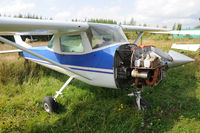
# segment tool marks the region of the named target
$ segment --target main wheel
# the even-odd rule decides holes
[[[149,110],[151,108],[149,104],[145,101],[142,99],[140,99],[140,102],[141,110],[146,111],[144,110]]]
[[[58,103],[57,105],[57,103],[52,97],[48,96],[44,98],[42,102],[43,106],[43,108],[44,108],[46,112],[51,113],[56,111]]]

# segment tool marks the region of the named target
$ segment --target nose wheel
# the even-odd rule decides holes
[[[149,110],[151,107],[147,102],[142,99],[140,99],[140,106],[141,110],[146,111],[144,110]]]
[[[142,111],[150,109],[150,105],[145,101],[144,101],[141,96],[141,92],[137,87],[136,90],[130,94],[128,94],[129,97],[136,96],[136,103],[138,107],[138,110],[144,110]]]
[[[45,111],[49,113],[56,112],[56,111],[58,107],[58,103],[56,102],[56,98],[57,99],[59,95],[61,95],[63,90],[67,87],[68,84],[72,81],[73,77],[70,77],[60,89],[59,91],[56,91],[56,95],[53,97],[55,98],[53,98],[49,96],[45,97],[42,102],[43,106],[43,107],[45,110]]]
[[[43,106],[43,108],[44,108],[46,112],[50,113],[55,112],[58,106],[57,102],[56,102],[52,97],[48,96],[44,98],[42,102]]]

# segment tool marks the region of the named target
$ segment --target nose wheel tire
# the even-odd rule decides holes
[[[58,104],[57,103],[52,97],[48,96],[44,98],[42,102],[43,106],[43,108],[44,108],[46,112],[51,113],[56,111]]]
[[[141,110],[146,111],[144,110],[149,110],[151,107],[147,102],[142,99],[140,99],[140,104]]]

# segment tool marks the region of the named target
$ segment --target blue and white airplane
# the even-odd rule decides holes
[[[195,60],[174,51],[170,51],[168,54],[152,46],[136,46],[145,31],[161,31],[166,29],[157,28],[119,25],[105,24],[74,22],[66,22],[47,20],[18,19],[8,18],[0,18],[0,34],[13,34],[15,38],[15,42],[10,41],[0,36],[0,41],[11,45],[19,49],[16,50],[2,51],[0,53],[19,52],[24,58],[64,74],[69,75],[69,78],[66,82],[53,98],[48,96],[43,99],[43,106],[46,111],[50,113],[51,112],[56,111],[57,105],[56,100],[57,98],[67,86],[71,80],[75,78],[91,85],[109,88],[125,89],[129,89],[135,86],[135,90],[128,96],[136,96],[136,102],[139,110],[150,107],[145,101],[141,99],[140,90],[143,87],[147,85],[157,85],[164,77],[164,72],[168,68],[184,64]],[[23,42],[20,36],[21,32],[32,31],[37,31],[39,30],[44,30],[53,35],[52,39],[49,42],[48,46],[33,47]],[[129,43],[123,31],[137,31],[138,36],[133,45]]]

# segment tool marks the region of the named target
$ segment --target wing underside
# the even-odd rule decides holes
[[[157,28],[151,27],[137,26],[125,25],[121,25],[122,29],[125,31],[168,31],[168,29],[164,28]]]
[[[176,30],[175,31],[171,31],[159,32],[151,32],[153,33],[162,34],[166,34],[179,35],[200,35],[200,30],[179,30],[181,31]]]
[[[28,19],[10,18],[0,18],[0,32],[19,32],[30,31],[47,30],[53,32],[51,33],[66,32],[70,32],[83,31],[87,29],[89,27],[87,23],[79,22],[70,22],[62,21],[44,20]]]

